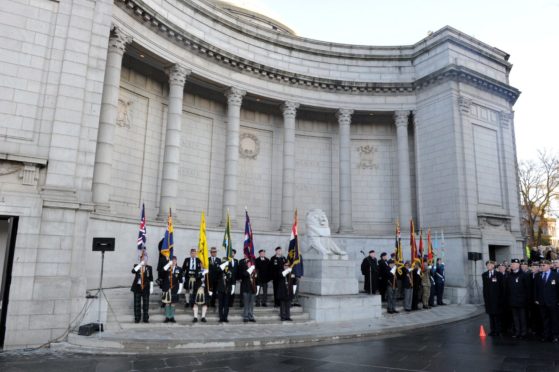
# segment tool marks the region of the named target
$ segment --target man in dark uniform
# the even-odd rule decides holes
[[[199,308],[201,307],[201,322],[206,323],[206,315],[209,302],[211,296],[208,289],[207,281],[206,281],[208,272],[206,270],[202,270],[196,274],[196,279],[193,288],[194,297],[193,310],[193,323],[199,322],[198,321]]]
[[[490,336],[499,336],[501,329],[501,317],[503,312],[504,298],[504,278],[502,274],[495,270],[495,264],[492,260],[486,262],[487,271],[482,274],[483,290],[483,295],[485,306],[485,310],[489,317],[490,323]]]
[[[435,276],[434,274],[435,282],[437,302],[437,305],[447,305],[443,301],[444,290],[445,284],[445,266],[441,259],[437,257],[436,263]]]
[[[223,263],[219,267],[217,287],[216,286],[218,301],[219,322],[228,322],[229,304],[229,297],[230,297],[234,281],[234,280],[231,268],[232,268],[232,263],[228,261],[227,257],[223,257]]]
[[[380,261],[378,262],[379,272],[379,291],[381,295],[381,301],[386,301],[386,294],[388,279],[388,274],[390,270],[387,261],[387,252],[382,252],[380,257]]]
[[[190,251],[190,257],[185,258],[182,267],[185,277],[185,281],[187,294],[185,296],[186,301],[185,303],[185,307],[193,307],[194,303],[194,298],[195,294],[194,289],[194,285],[198,276],[202,269],[201,262],[197,255],[197,249],[193,248]]]
[[[433,307],[437,305],[435,305],[436,289],[436,283],[435,279],[436,273],[436,265],[432,265],[434,266],[430,266],[429,272],[429,276],[430,282],[431,283],[428,304],[429,307]]]
[[[386,279],[387,279],[386,289],[387,311],[389,314],[398,313],[395,308],[397,293],[397,287],[396,278],[397,274],[394,260],[391,259],[387,261],[388,268],[389,268]]]
[[[544,260],[541,265],[541,272],[536,279],[535,287],[536,293],[535,299],[537,304],[539,305],[541,315],[543,322],[543,336],[542,341],[552,341],[555,343],[559,342],[559,327],[557,313],[557,305],[559,302],[559,274],[551,270],[550,261]]]
[[[293,284],[292,282],[294,278],[292,274],[292,270],[289,266],[288,261],[283,265],[282,278],[279,282],[277,287],[278,291],[278,295],[277,296],[280,302],[280,317],[281,321],[293,321],[290,317],[290,309],[291,301],[293,294]]]
[[[422,284],[421,273],[421,267],[419,262],[415,262],[413,266],[412,272],[413,282],[412,297],[412,301],[411,310],[418,310],[418,306],[420,299],[420,293]]]
[[[239,262],[239,273],[241,277],[241,294],[243,298],[244,305],[243,310],[243,322],[255,322],[253,311],[255,299],[256,289],[256,276],[255,267],[250,258],[245,254],[245,258]]]
[[[233,307],[234,303],[235,295],[235,291],[237,287],[236,282],[241,279],[241,277],[239,271],[239,262],[235,257],[236,253],[236,249],[232,249],[232,258],[230,262],[231,265],[230,268],[232,275],[232,290],[229,297],[229,308]],[[242,295],[241,293],[240,300],[240,307],[243,307],[243,302]]]
[[[209,264],[208,270],[209,270],[208,278],[209,280],[209,291],[213,292],[210,298],[209,305],[215,308],[215,301],[217,296],[217,292],[216,290],[219,272],[220,271],[219,267],[221,264],[221,259],[215,255],[217,255],[217,251],[216,247],[211,247],[210,251]]]
[[[284,265],[287,261],[286,257],[282,255],[282,248],[278,246],[275,250],[275,254],[270,260],[270,268],[269,272],[273,281],[274,299],[274,307],[280,307],[280,302],[277,296],[277,287],[280,281],[283,277],[282,274]]]
[[[174,304],[178,302],[179,298],[179,294],[183,291],[184,275],[182,269],[177,266],[177,258],[173,255],[170,260],[163,268],[165,274],[162,279],[162,290],[163,292],[162,301],[165,305],[165,317],[166,315],[165,323],[171,322],[175,324],[174,314],[175,316],[175,308]]]
[[[269,259],[265,255],[265,250],[261,249],[259,252],[259,257],[255,259],[255,264],[257,276],[257,288],[256,307],[262,306],[265,307],[267,306],[267,297],[269,276]]]
[[[364,258],[361,264],[361,272],[365,277],[364,283],[364,287],[365,293],[370,294],[376,294],[378,287],[378,266],[377,261],[374,250],[370,250],[368,256]]]
[[[531,267],[529,276],[530,280],[530,286],[531,292],[530,296],[529,317],[530,328],[533,334],[539,337],[543,336],[542,335],[543,329],[543,325],[539,308],[539,306],[536,302],[535,293],[535,287],[536,281],[539,276],[540,265],[539,261],[531,261]]]
[[[134,274],[134,279],[130,290],[134,293],[134,311],[135,323],[139,323],[141,318],[144,323],[149,323],[149,297],[153,292],[153,276],[152,267],[147,264],[147,254],[144,248],[140,255],[140,260],[139,264],[135,265],[132,270],[132,274]],[[142,309],[143,311],[143,318],[142,315]]]
[[[506,296],[507,303],[511,310],[514,327],[514,331],[513,338],[525,338],[527,335],[527,326],[526,309],[530,296],[530,281],[528,275],[521,270],[520,269],[520,263],[519,259],[511,259],[511,271],[507,277],[505,282]]]

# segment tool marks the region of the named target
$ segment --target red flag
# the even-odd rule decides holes
[[[431,264],[432,264],[434,257],[433,253],[433,249],[431,237],[431,232],[429,227],[428,232],[427,240],[428,250],[428,263]]]
[[[413,219],[410,219],[410,241],[411,259],[412,263],[414,262],[417,257],[417,251],[415,239],[415,233]]]
[[[424,257],[423,259],[424,254],[423,239],[422,234],[422,230],[420,230],[420,234],[419,249],[419,254],[421,263],[421,267],[423,270],[423,263]]]

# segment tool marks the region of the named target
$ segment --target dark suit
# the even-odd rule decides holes
[[[491,272],[487,271],[482,274],[483,290],[483,295],[486,313],[489,314],[491,335],[499,335],[501,328],[501,320],[503,312],[505,295],[504,276],[495,270]]]
[[[268,281],[270,280],[269,259],[265,257],[259,257],[255,259],[255,263],[257,274],[257,284],[260,288],[260,291],[257,297],[256,302],[256,306],[266,306],[267,298]]]
[[[290,310],[291,300],[293,297],[293,280],[296,279],[292,273],[289,273],[279,281],[277,288],[278,292],[277,297],[280,302],[280,319],[285,320],[290,319]]]
[[[550,270],[547,274],[547,280],[546,277],[546,273],[540,273],[535,280],[535,300],[538,301],[541,315],[543,322],[543,334],[544,338],[549,339],[552,337],[556,338],[559,337],[558,311],[559,293],[559,274]]]
[[[150,285],[153,281],[153,277],[152,266],[146,265],[137,271],[132,268],[132,274],[134,274],[134,279],[130,290],[134,293],[134,313],[135,321],[139,322],[141,317],[144,322],[147,322],[149,318],[149,307]],[[143,318],[142,315],[142,309],[143,311]]]
[[[199,258],[195,257],[187,257],[184,261],[182,267],[185,277],[185,287],[190,296],[187,299],[186,305],[194,305],[194,298],[195,294],[194,290],[194,286],[197,277],[198,277],[202,270],[201,262]],[[195,262],[191,264],[191,263],[194,258]]]
[[[216,288],[217,286],[220,269],[219,267],[222,263],[220,258],[210,256],[209,259],[208,277],[209,285],[209,290],[213,292],[210,301],[210,306],[215,307],[215,301],[217,297]]]
[[[217,285],[216,290],[218,299],[219,309],[218,307],[220,321],[228,321],[229,305],[229,298],[234,280],[232,273],[231,267],[231,263],[226,267],[224,272],[219,268]]]
[[[378,266],[376,258],[372,258],[369,256],[363,259],[361,266],[361,273],[365,276],[364,283],[364,289],[366,293],[371,294],[376,294],[378,287],[378,276],[379,278],[378,270]]]
[[[238,260],[233,258],[231,262],[230,263],[230,269],[232,274],[232,278],[233,280],[232,285],[236,285],[237,281],[241,279],[239,275],[239,262]],[[233,307],[234,303],[235,295],[234,293],[229,295],[229,307]],[[242,295],[240,297],[241,308],[243,304]]]
[[[386,260],[381,259],[378,263],[379,273],[379,289],[381,296],[381,300],[384,301],[386,300],[386,293],[387,285],[389,277],[390,269]]]
[[[529,275],[519,270],[516,272],[510,272],[505,281],[506,301],[512,312],[512,316],[514,324],[515,336],[525,337],[527,334],[527,323],[526,310],[528,306],[530,297],[530,282]]]
[[[274,299],[274,306],[276,307],[280,306],[280,302],[277,296],[278,286],[279,282],[283,279],[282,273],[284,269],[284,265],[287,260],[286,257],[282,256],[279,257],[275,255],[270,259],[270,268],[269,272],[273,281]]]

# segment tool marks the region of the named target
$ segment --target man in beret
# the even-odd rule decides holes
[[[378,265],[374,250],[370,250],[368,256],[364,258],[361,264],[361,272],[364,277],[364,289],[365,293],[370,294],[376,294],[378,287]]]
[[[270,276],[269,269],[269,264],[270,260],[266,256],[266,251],[262,249],[258,251],[259,257],[255,259],[255,264],[257,276],[256,280],[257,282],[257,286],[256,307],[260,306],[265,307],[267,306],[267,302],[268,284]]]
[[[511,310],[514,328],[513,338],[526,338],[527,334],[527,325],[526,308],[527,308],[530,296],[530,282],[527,274],[520,270],[520,259],[511,259],[511,270],[505,281],[505,290],[507,303]]]
[[[551,270],[551,265],[549,261],[543,260],[540,268],[541,272],[536,280],[535,287],[535,301],[539,306],[540,312],[543,322],[543,336],[542,341],[552,341],[555,343],[559,342],[559,329],[557,309],[559,301],[559,274]]]

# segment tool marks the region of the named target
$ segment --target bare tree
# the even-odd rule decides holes
[[[519,178],[522,207],[524,211],[523,221],[527,231],[528,245],[533,246],[541,245],[542,241],[542,233],[545,222],[545,218],[550,209],[552,203],[559,195],[559,157],[545,150],[538,152],[538,161],[521,161],[519,168]]]

